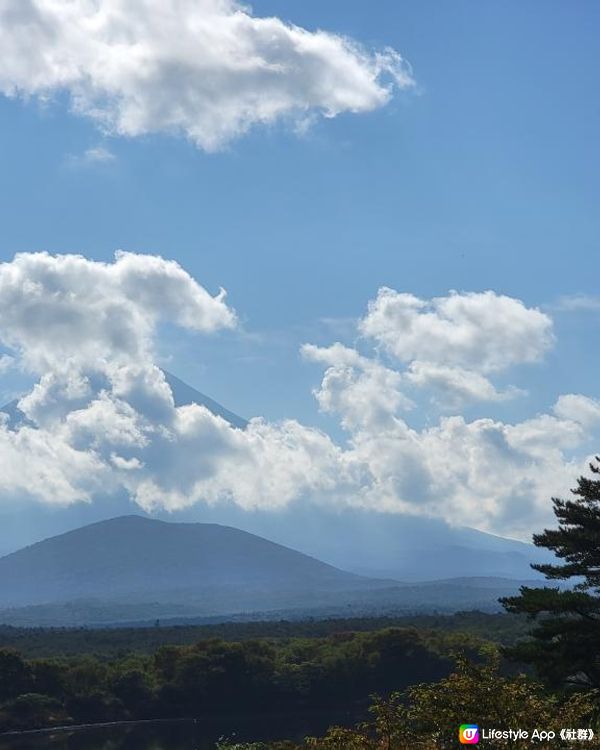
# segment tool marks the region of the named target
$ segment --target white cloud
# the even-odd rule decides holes
[[[115,485],[111,472],[94,453],[76,450],[59,434],[54,431],[25,426],[17,430],[10,430],[3,423],[0,427],[0,492],[5,500],[23,494],[40,501],[58,505],[67,505],[79,501],[89,501],[100,492],[110,492]]]
[[[52,424],[65,418],[71,411],[84,407],[92,398],[92,390],[89,378],[81,373],[79,369],[73,367],[64,369],[61,373],[47,372],[43,374],[38,383],[34,384],[33,389],[18,400],[18,407],[30,421],[39,426]]]
[[[276,508],[305,497],[319,502],[441,517],[452,522],[524,538],[551,518],[550,496],[566,492],[588,461],[581,451],[600,422],[600,402],[581,395],[562,395],[551,410],[513,424],[490,418],[467,421],[462,415],[442,416],[431,425],[415,430],[406,416],[413,405],[406,392],[448,391],[452,398],[496,400],[504,396],[477,370],[461,370],[450,351],[450,364],[414,359],[398,370],[382,362],[375,349],[369,355],[338,343],[328,347],[303,346],[304,357],[325,367],[322,382],[314,393],[322,409],[338,416],[346,432],[345,444],[337,444],[329,435],[291,419],[277,424],[254,418],[245,429],[236,429],[200,405],[176,406],[163,374],[153,363],[155,329],[160,318],[206,333],[233,325],[236,319],[221,295],[213,298],[179,266],[159,258],[119,254],[113,264],[96,263],[76,256],[20,255],[0,267],[0,339],[12,348],[19,363],[38,368],[39,382],[19,402],[29,421],[18,427],[0,424],[0,496],[26,495],[51,504],[89,501],[123,487],[144,508],[180,509],[197,502],[217,503],[228,499],[245,508]],[[545,351],[551,323],[544,315],[541,321],[519,301],[501,297],[501,307],[539,326],[544,335],[528,349],[516,347],[503,360],[490,344],[477,364],[472,343],[461,344],[460,359],[485,368],[529,359],[531,352]],[[487,315],[469,318],[467,341],[482,341],[481,333],[474,330],[478,320],[485,331],[491,329]],[[419,309],[438,309],[438,303],[420,301]],[[446,350],[439,342],[435,356],[442,357]],[[460,316],[450,317],[455,328]]]
[[[153,336],[156,325],[161,321],[170,322],[201,332],[210,332],[235,325],[235,313],[226,305],[224,291],[213,297],[176,263],[159,257],[118,252],[114,263],[100,263],[74,255],[52,256],[46,253],[20,254],[11,262],[0,264],[0,341],[20,354],[25,364],[36,372],[60,371],[74,361],[79,366],[109,361],[113,365],[126,362],[147,361],[152,355]]]
[[[203,149],[214,150],[258,124],[267,125],[288,118],[300,127],[316,114],[331,118],[343,112],[366,112],[387,104],[394,89],[412,86],[411,74],[399,54],[391,49],[369,52],[350,39],[322,31],[309,31],[274,18],[254,17],[248,7],[233,0],[77,0],[0,0],[0,91],[9,96],[48,96],[65,90],[70,93],[74,111],[92,118],[108,132],[129,136],[158,132],[182,133]]]
[[[497,389],[487,378],[476,371],[428,362],[415,361],[411,362],[406,375],[406,380],[419,388],[432,389],[435,394],[436,403],[444,410],[458,408],[465,404],[480,401],[497,402],[507,400],[523,394],[521,390],[512,386],[503,391]]]
[[[245,508],[282,506],[307,493],[325,493],[358,486],[345,477],[343,452],[327,435],[291,420],[278,424],[269,424],[259,419],[253,419],[245,430],[234,428],[203,406],[194,404],[176,408],[161,370],[149,364],[144,368],[125,365],[110,373],[105,387],[83,403],[65,405],[62,411],[55,409],[53,400],[46,401],[42,421],[15,430],[1,429],[0,446],[6,446],[7,461],[19,453],[18,469],[0,477],[0,488],[5,492],[23,491],[47,503],[69,503],[108,493],[118,487],[126,488],[134,500],[147,510],[159,507],[176,510],[200,501],[214,503],[230,498]],[[148,398],[134,408],[130,402],[130,394],[144,389]],[[123,378],[132,386],[128,394],[117,395]],[[22,470],[27,461],[37,468],[32,473]],[[27,415],[33,421],[39,414],[29,408]],[[28,409],[27,398],[21,401],[21,407]],[[152,394],[160,407],[152,402]]]
[[[355,350],[336,343],[330,347],[322,348],[306,344],[302,349],[303,356],[307,359],[328,366],[319,389],[315,390],[314,394],[322,411],[340,414],[343,427],[349,430],[369,428],[374,429],[382,428],[389,424],[399,410],[409,410],[415,405],[401,390],[402,376],[397,372],[361,355]]]
[[[337,415],[350,434],[344,460],[365,471],[351,501],[372,507],[392,511],[434,515],[455,523],[524,538],[551,518],[550,496],[566,493],[577,475],[584,471],[589,457],[569,458],[581,450],[600,423],[600,402],[581,396],[561,396],[550,412],[512,424],[489,418],[468,421],[461,415],[441,417],[437,425],[413,429],[400,413],[407,394],[430,394],[441,412],[476,401],[498,402],[525,393],[512,384],[501,391],[486,376],[519,364],[538,361],[554,342],[551,318],[515,299],[490,293],[452,295],[427,301],[389,289],[382,289],[359,325],[360,332],[376,346],[370,357],[339,344],[327,348],[303,347],[304,355],[327,366],[320,388],[315,392],[322,408]],[[382,364],[378,349],[382,349],[398,363],[395,368]]]
[[[170,435],[161,435],[149,451],[154,469],[141,478],[134,478],[132,493],[137,502],[148,510],[158,507],[177,509],[191,505],[199,500],[210,503],[231,499],[245,509],[281,507],[308,493],[324,497],[329,492],[352,491],[356,486],[349,469],[345,469],[343,452],[323,432],[307,428],[292,419],[279,424],[270,424],[260,419],[251,420],[246,430],[234,429],[203,407],[193,405],[179,408]]]
[[[164,320],[205,334],[236,325],[235,313],[226,304],[223,290],[213,297],[176,263],[157,257],[118,252],[113,263],[99,263],[75,255],[52,256],[46,253],[16,255],[13,261],[0,264],[0,340],[12,351],[18,364],[41,376],[32,389],[19,400],[19,407],[27,418],[26,424],[11,430],[6,419],[0,426],[0,489],[10,494],[20,491],[54,504],[88,500],[99,492],[110,492],[120,481],[114,468],[141,468],[136,452],[145,449],[174,414],[173,396],[160,371],[153,366],[155,327]]]
[[[600,297],[579,293],[580,294],[567,295],[560,298],[556,307],[559,311],[580,312],[596,312],[600,311]]]
[[[0,493],[11,495],[20,492],[52,504],[86,500],[124,486],[143,507],[180,508],[202,499],[211,503],[230,496],[243,507],[283,505],[304,492],[325,490],[343,485],[341,450],[324,434],[288,420],[279,426],[254,419],[245,430],[235,429],[200,405],[175,408],[173,395],[161,370],[153,364],[155,329],[161,320],[206,333],[235,325],[235,314],[224,302],[224,291],[213,297],[177,264],[160,258],[120,252],[113,263],[100,263],[77,256],[53,256],[46,254],[18,254],[12,262],[0,264],[0,340],[13,350],[19,362],[40,375],[39,381],[18,402],[27,422],[11,429],[6,419],[0,425]]]
[[[547,521],[550,515],[550,496],[567,490],[580,467],[565,461],[560,450],[551,445],[554,435],[551,431],[539,434],[526,445],[514,433],[514,427],[489,418],[468,422],[461,416],[443,418],[438,425],[418,432],[399,420],[394,430],[378,434],[364,433],[355,437],[352,448],[355,460],[369,466],[370,482],[364,486],[362,500],[365,505],[391,511],[432,515],[454,523],[524,538],[529,537],[532,529]],[[522,432],[526,432],[526,426],[516,426]]]
[[[566,394],[559,397],[554,407],[554,413],[560,418],[574,421],[583,427],[589,429],[600,425],[600,401],[588,397],[580,394]]]
[[[490,291],[479,293],[455,293],[427,301],[407,293],[400,293],[390,288],[381,288],[376,299],[369,304],[368,313],[360,324],[361,332],[382,346],[392,355],[402,362],[419,361],[460,367],[485,373],[501,370],[513,365],[538,361],[553,344],[552,321],[548,316],[535,308],[527,308],[521,301]]]

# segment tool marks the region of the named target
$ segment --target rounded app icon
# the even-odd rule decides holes
[[[459,727],[459,739],[462,744],[477,744],[479,741],[479,730],[478,725],[472,724],[464,724]]]

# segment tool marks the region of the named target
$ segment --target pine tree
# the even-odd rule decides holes
[[[569,581],[570,587],[521,588],[520,596],[506,598],[500,601],[508,611],[526,614],[536,622],[530,638],[507,650],[509,656],[534,665],[541,677],[554,686],[576,685],[588,688],[600,688],[600,479],[581,477],[571,499],[566,500],[553,498],[554,513],[558,521],[558,527],[533,536],[534,545],[553,551],[557,559],[555,563],[531,565],[549,580]],[[590,468],[594,475],[600,475],[600,467],[592,464]]]

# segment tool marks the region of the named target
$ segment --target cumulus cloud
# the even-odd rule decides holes
[[[444,410],[459,408],[471,402],[501,402],[524,394],[514,386],[498,389],[487,376],[515,365],[539,361],[553,343],[552,320],[535,308],[527,308],[521,301],[492,292],[458,294],[427,300],[383,287],[375,299],[369,303],[367,315],[358,322],[358,329],[365,339],[392,358],[393,367],[387,366],[377,357],[368,358],[340,344],[326,348],[304,347],[305,357],[328,366],[322,386],[315,394],[323,411],[332,411],[335,399],[345,398],[355,406],[356,416],[344,415],[344,422],[368,419],[369,411],[394,414],[398,408],[410,408],[411,402],[405,391],[416,388],[429,392],[434,402]]]
[[[402,377],[398,372],[382,365],[378,362],[362,356],[355,350],[337,343],[328,348],[305,345],[302,349],[303,356],[308,360],[324,364],[327,368],[320,387],[313,392],[323,411],[340,415],[343,427],[349,430],[368,428],[376,429],[390,423],[399,409],[410,410],[415,404],[401,391]]]
[[[224,289],[213,297],[175,262],[152,256],[118,252],[113,263],[100,263],[75,255],[52,256],[48,253],[18,254],[12,262],[0,264],[0,341],[18,352],[25,364],[36,372],[61,370],[74,360],[79,367],[109,360],[112,365],[148,360],[152,353],[154,331],[159,322],[171,322],[199,332],[211,332],[235,325],[235,313],[226,305]]]
[[[443,417],[437,425],[421,430],[411,429],[403,420],[398,420],[394,429],[380,434],[362,433],[353,437],[352,450],[356,459],[369,467],[370,483],[364,486],[362,499],[365,504],[389,511],[424,514],[443,518],[449,522],[528,539],[532,529],[549,520],[549,497],[568,491],[576,474],[584,468],[584,464],[565,460],[563,449],[574,445],[581,436],[578,426],[555,419],[521,423],[513,425],[490,419],[479,419],[468,423],[462,416]]]
[[[10,262],[0,264],[0,341],[14,353],[3,357],[39,376],[37,384],[17,402],[24,418],[19,426],[11,427],[7,418],[0,425],[0,486],[5,493],[23,492],[51,503],[65,503],[90,499],[99,492],[109,492],[120,484],[115,468],[142,466],[134,452],[148,446],[154,434],[160,433],[174,409],[172,394],[161,371],[153,366],[155,329],[160,322],[170,322],[205,334],[236,325],[235,313],[226,303],[223,289],[213,297],[176,263],[158,257],[118,252],[113,263],[101,263],[72,255],[52,256],[46,253],[19,254]]]
[[[350,39],[323,31],[309,31],[274,18],[255,17],[247,6],[232,0],[5,0],[0,0],[0,91],[9,96],[48,97],[61,91],[69,92],[74,110],[96,121],[107,132],[131,137],[154,132],[182,133],[203,149],[214,150],[258,124],[267,125],[286,118],[300,125],[316,115],[333,117],[343,112],[366,112],[387,104],[395,88],[409,88],[413,83],[408,67],[397,52],[391,49],[367,51]]]
[[[600,401],[588,397],[580,394],[566,394],[560,396],[554,407],[554,412],[559,418],[564,419],[571,420],[589,429],[600,425]]]
[[[236,429],[203,407],[192,405],[179,408],[170,432],[159,437],[150,448],[153,470],[140,478],[133,477],[132,495],[141,506],[148,510],[158,507],[174,510],[189,506],[200,500],[212,504],[229,498],[245,509],[281,507],[298,498],[310,494],[325,495],[333,492],[338,493],[344,488],[350,493],[358,484],[352,480],[352,467],[345,468],[343,453],[328,436],[317,430],[307,428],[293,420],[272,424],[254,418],[244,430]]]
[[[150,511],[158,507],[176,511],[200,501],[211,503],[231,499],[244,508],[279,507],[307,493],[340,491],[345,486],[349,491],[358,484],[350,479],[352,467],[345,471],[343,451],[325,434],[290,420],[276,425],[254,418],[245,429],[237,429],[202,405],[174,406],[171,393],[161,370],[150,364],[133,372],[128,365],[108,371],[105,387],[93,393],[86,391],[79,403],[67,402],[58,410],[47,389],[44,394],[48,400],[35,398],[37,410],[30,407],[31,395],[19,402],[30,422],[10,431],[4,424],[0,441],[7,449],[0,459],[0,470],[19,453],[20,461],[0,477],[0,487],[6,492],[22,491],[45,502],[65,504],[109,493],[121,486],[142,507]],[[148,408],[141,402],[134,409],[129,395],[119,391],[118,382],[124,377],[138,389],[146,391]],[[40,468],[33,472],[23,470],[28,461]]]
[[[345,459],[365,469],[367,478],[353,496],[355,502],[383,510],[431,515],[485,530],[527,538],[532,530],[550,519],[549,497],[567,492],[577,474],[585,470],[588,458],[573,459],[600,423],[600,403],[584,396],[562,395],[549,412],[513,424],[490,418],[468,421],[461,415],[443,416],[443,412],[474,402],[500,402],[525,393],[514,384],[499,390],[488,377],[513,366],[540,361],[554,342],[550,317],[516,299],[489,292],[460,294],[425,300],[384,287],[372,302],[358,327],[366,342],[374,344],[370,354],[339,344],[323,348],[304,346],[304,356],[326,367],[321,384],[315,393],[322,410],[337,414],[349,435]],[[409,397],[430,396],[440,412],[439,423],[419,429],[410,426],[406,412]]]
[[[481,401],[496,402],[503,401],[523,395],[523,391],[513,386],[503,390],[498,390],[490,380],[476,371],[429,362],[423,362],[416,360],[411,362],[406,375],[406,380],[413,385],[420,388],[431,389],[436,393],[434,397],[439,406],[445,409],[459,408],[465,404]]]
[[[111,473],[100,459],[92,453],[78,450],[70,445],[58,431],[24,425],[15,430],[8,428],[5,419],[0,426],[0,491],[4,499],[23,494],[36,500],[58,505],[66,505],[79,501],[89,501],[101,491],[108,492],[115,486]]]
[[[237,429],[199,404],[177,407],[163,372],[153,363],[156,328],[162,320],[206,334],[236,325],[235,312],[225,303],[225,292],[212,296],[176,263],[157,257],[118,252],[113,263],[102,263],[71,255],[21,254],[0,266],[0,340],[13,351],[20,365],[39,375],[39,380],[17,403],[23,417],[20,424],[10,426],[8,417],[0,423],[0,492],[11,495],[20,492],[48,503],[66,504],[90,499],[124,487],[143,508],[181,508],[201,499],[210,503],[230,497],[245,508],[285,504],[303,492],[327,491],[345,484],[341,450],[324,434],[289,420],[278,426],[255,418],[245,430]]]
[[[369,304],[367,315],[361,320],[360,329],[363,335],[372,339],[401,362],[417,360],[422,362],[439,363],[487,373],[502,370],[512,365],[538,361],[553,344],[552,322],[549,316],[534,308],[528,308],[519,300],[490,291],[479,293],[452,293],[448,296],[424,300],[407,293],[401,293],[389,288],[382,288],[376,299]]]
[[[445,347],[428,345],[429,359],[409,359],[409,352],[422,358],[425,349],[401,315],[395,335],[386,315],[385,336],[403,356],[392,365],[381,358],[381,335],[368,353],[340,343],[325,347],[305,344],[302,355],[325,370],[315,394],[320,408],[338,417],[347,434],[342,444],[324,432],[289,419],[275,424],[256,417],[240,430],[198,403],[177,407],[164,374],[153,362],[156,327],[162,319],[205,334],[235,325],[235,315],[221,293],[213,297],[178,265],[160,258],[119,253],[113,263],[99,263],[76,256],[22,255],[0,266],[0,339],[20,364],[39,374],[36,385],[18,401],[24,417],[19,425],[6,418],[0,422],[0,496],[23,494],[54,505],[90,501],[124,488],[142,508],[177,510],[199,502],[233,501],[245,509],[279,507],[305,497],[317,502],[433,516],[490,531],[524,537],[550,518],[549,496],[566,492],[588,459],[579,453],[600,421],[600,402],[582,395],[563,394],[549,411],[513,424],[489,417],[468,421],[462,414],[440,415],[436,422],[417,429],[408,421],[417,410],[411,397],[436,389],[464,399],[499,400],[505,396],[480,372],[542,355],[551,334],[550,322],[518,301],[500,297],[508,323],[516,316],[541,332],[538,343],[516,347],[503,360],[491,344],[480,347],[478,360],[473,342],[485,340],[475,326],[490,330],[489,316],[468,316],[467,336],[453,335],[463,348],[444,365]],[[418,314],[442,317],[440,301],[419,301]],[[385,289],[369,307],[369,317],[384,297],[395,299],[399,294]],[[460,315],[449,316],[452,330],[463,323]],[[484,297],[494,308],[498,299],[489,292]],[[469,361],[469,371],[455,361]]]

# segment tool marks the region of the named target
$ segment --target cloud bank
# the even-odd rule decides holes
[[[35,373],[37,382],[18,402],[25,419],[16,426],[7,418],[0,423],[0,498],[21,495],[54,505],[96,500],[124,488],[143,509],[179,509],[198,503],[234,502],[246,509],[282,507],[296,500],[440,517],[458,524],[525,538],[551,515],[549,497],[566,492],[587,461],[583,448],[600,427],[600,402],[581,394],[561,394],[549,411],[512,424],[490,418],[466,419],[463,406],[523,395],[514,385],[500,390],[492,379],[513,366],[539,363],[554,341],[551,319],[541,311],[496,293],[455,293],[428,301],[382,288],[357,326],[358,345],[303,346],[303,356],[324,369],[315,394],[319,407],[339,419],[347,438],[340,444],[324,432],[291,420],[275,423],[253,418],[245,429],[237,429],[199,404],[176,407],[163,373],[154,363],[157,326],[163,321],[207,335],[236,325],[236,318],[222,291],[214,297],[176,263],[152,256],[118,253],[113,263],[100,263],[72,255],[23,254],[0,266],[0,337],[8,363]],[[425,401],[438,416],[421,428],[413,426]]]
[[[10,96],[46,98],[67,91],[74,111],[93,119],[108,133],[133,137],[158,132],[183,134],[201,148],[213,152],[256,125],[270,125],[283,119],[302,127],[313,116],[333,117],[344,112],[362,113],[384,106],[391,98],[394,87],[402,89],[414,85],[409,70],[400,55],[392,49],[367,51],[350,39],[323,31],[309,31],[276,18],[256,18],[247,6],[230,0],[7,0],[0,0],[0,92]]]

